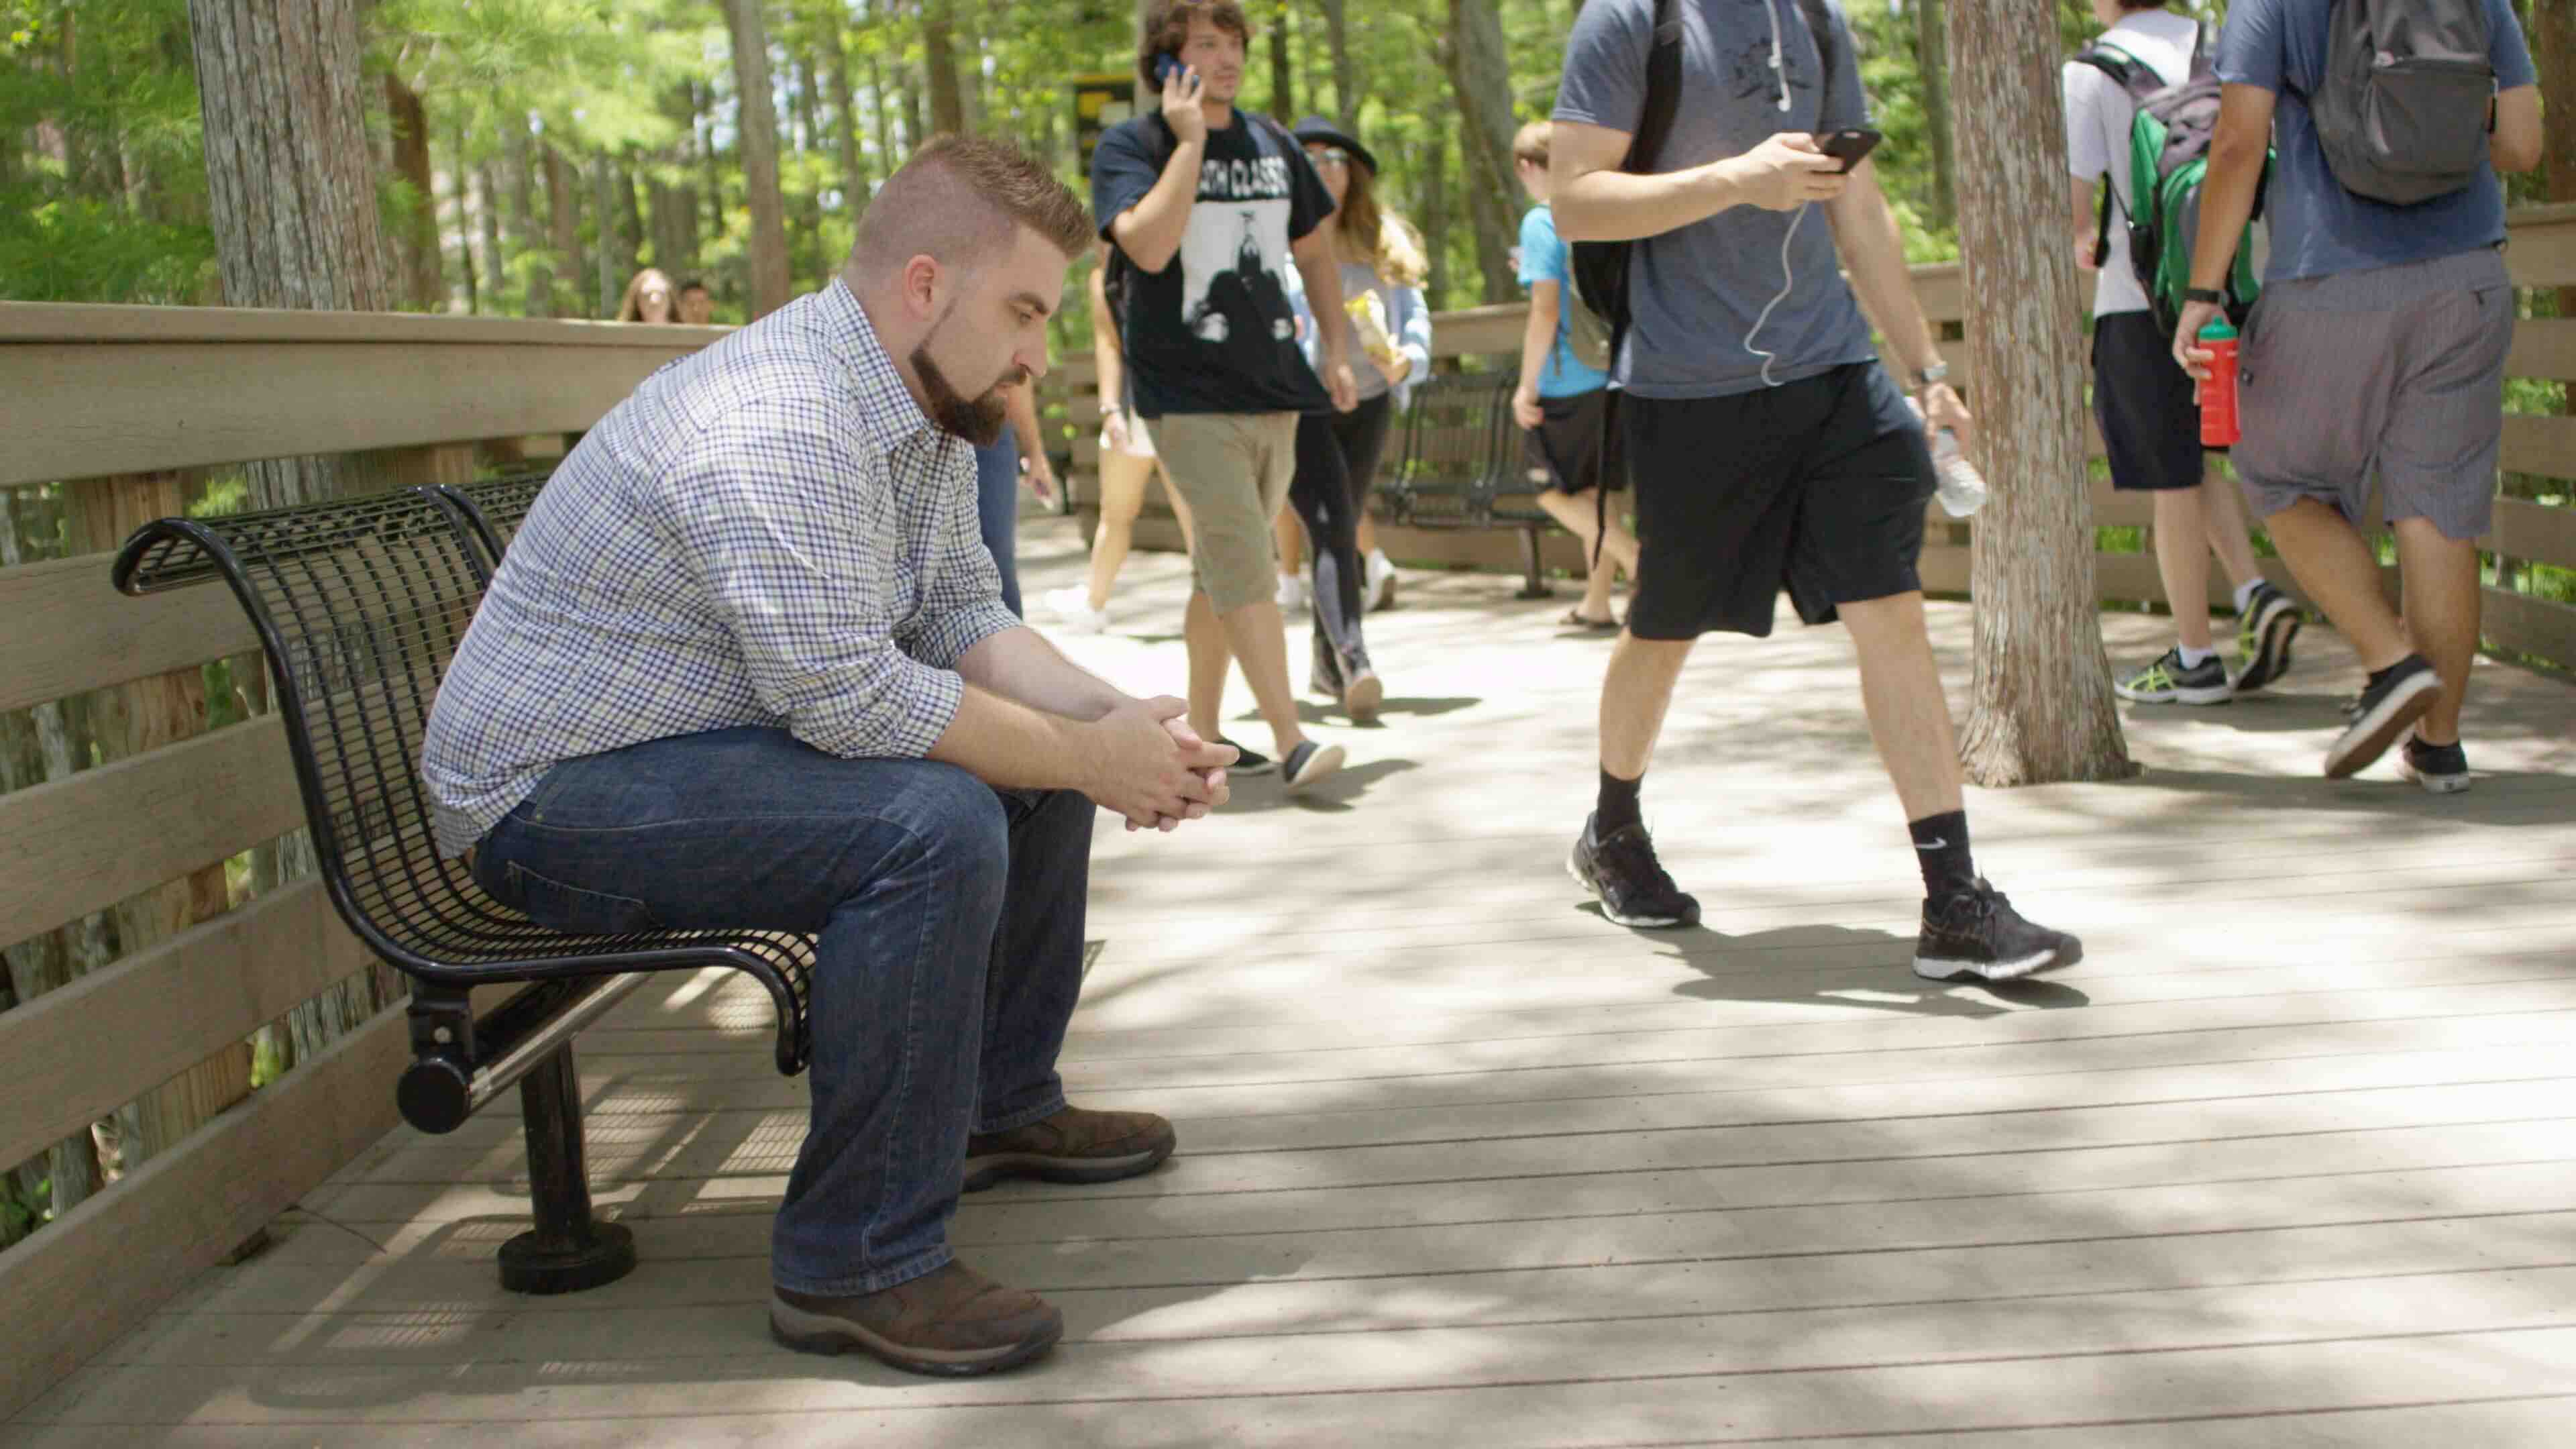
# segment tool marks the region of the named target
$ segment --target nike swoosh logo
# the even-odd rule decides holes
[[[1916,850],[1921,851],[1928,851],[1946,848],[1948,842],[1943,838],[1927,843],[1917,845]]]

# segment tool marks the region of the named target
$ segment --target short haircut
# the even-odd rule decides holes
[[[2120,7],[2125,12],[2136,12],[2169,8],[2169,0],[2119,0]]]
[[[881,186],[859,219],[850,261],[862,270],[898,266],[915,255],[928,255],[949,266],[972,266],[1008,241],[1015,226],[1026,226],[1069,258],[1089,252],[1096,236],[1089,211],[1080,199],[1044,167],[1011,144],[986,138],[946,135],[928,142]]]
[[[1530,162],[1542,168],[1549,166],[1552,123],[1542,119],[1523,125],[1514,136],[1512,146],[1515,159]]]
[[[1179,53],[1187,43],[1190,17],[1202,14],[1222,32],[1233,34],[1249,48],[1252,28],[1241,5],[1234,0],[1155,0],[1147,10],[1140,31],[1136,70],[1147,88],[1159,94],[1163,82],[1154,74],[1157,57]]]
[[[690,278],[680,283],[677,291],[682,294],[691,291],[708,291],[707,285],[703,280],[696,278]]]

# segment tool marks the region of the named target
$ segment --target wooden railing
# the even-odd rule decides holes
[[[724,334],[722,329],[311,313],[0,304],[0,487],[32,504],[35,484],[56,484],[77,517],[72,556],[0,568],[0,710],[43,714],[56,734],[52,778],[0,795],[0,947],[41,941],[109,912],[122,953],[56,970],[55,990],[17,970],[18,1005],[0,1014],[0,1173],[39,1155],[69,1161],[95,1122],[141,1102],[152,1154],[0,1255],[0,1298],[12,1316],[0,1373],[3,1418],[264,1228],[396,1124],[391,1083],[409,1055],[402,1013],[383,1009],[254,1093],[247,1040],[307,1003],[375,970],[312,879],[286,882],[237,904],[225,866],[294,832],[303,817],[277,717],[261,713],[209,732],[205,664],[229,659],[246,696],[259,696],[256,642],[235,603],[215,586],[129,600],[110,589],[107,554],[127,530],[194,497],[173,471],[314,453],[365,453],[385,484],[471,472],[460,441],[582,431],[660,364]],[[66,703],[91,724],[98,763],[59,748]]]
[[[2480,544],[2497,556],[2499,585],[2485,590],[2485,634],[2494,648],[2576,669],[2576,609],[2523,590],[2533,564],[2576,571],[2576,509],[2508,494],[2497,501],[2494,533]],[[2097,552],[2098,593],[2105,602],[2164,603],[2163,587],[2152,554],[2153,507],[2147,497],[2114,493],[2103,480],[2090,491],[2095,527],[2139,529],[2136,551]],[[2520,210],[2513,215],[2508,260],[2517,286],[2528,288],[2576,287],[2576,205]],[[1514,304],[1438,314],[1434,319],[1435,367],[1517,365],[1525,307]],[[2576,489],[2576,417],[2515,414],[2506,419],[2503,472],[2558,481],[2558,496]],[[1380,528],[1384,547],[1401,562],[1519,570],[1518,543],[1511,536]],[[2523,320],[2508,366],[2509,376],[2576,386],[2576,317]],[[1969,525],[1952,521],[1935,507],[1920,568],[1928,590],[1965,595],[1969,588]],[[1955,337],[1969,323],[1959,268],[1954,264],[1915,268],[1917,292],[1931,318]],[[1097,418],[1094,369],[1088,354],[1062,362],[1047,386],[1076,426]],[[1068,494],[1089,525],[1098,508],[1096,425],[1073,437],[1074,474]],[[1135,535],[1140,548],[1177,549],[1180,540],[1157,481]],[[1549,536],[1542,554],[1547,565],[1573,575],[1582,567],[1581,552],[1570,535]],[[2227,581],[2213,569],[2212,602],[2227,603]],[[1964,347],[1949,351],[1955,367],[1965,362]],[[1974,377],[1961,379],[1973,402]]]

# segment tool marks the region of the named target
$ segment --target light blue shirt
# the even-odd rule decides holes
[[[2334,178],[2305,100],[2322,82],[2329,39],[2330,6],[2323,0],[2237,0],[2230,9],[2215,68],[2222,83],[2257,87],[2275,93],[2274,143],[2277,156],[2264,203],[2271,247],[2265,281],[2276,282],[2384,268],[2446,257],[2497,245],[2505,238],[2505,201],[2501,181],[2482,157],[2478,179],[2461,191],[2411,206],[2391,205],[2350,193]],[[2534,85],[2536,75],[2522,31],[2508,0],[2487,0],[2492,36],[2491,58],[2500,90]]]
[[[1551,208],[1542,202],[1525,214],[1520,229],[1518,280],[1527,289],[1541,282],[1556,282],[1560,288],[1556,336],[1538,380],[1537,394],[1546,398],[1572,397],[1606,388],[1609,379],[1606,370],[1590,367],[1575,356],[1570,345],[1570,310],[1573,305],[1570,245],[1563,241],[1554,227]]]

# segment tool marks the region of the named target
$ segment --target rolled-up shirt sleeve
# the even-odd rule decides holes
[[[954,669],[959,658],[985,639],[1023,624],[1001,603],[999,571],[982,539],[971,455],[960,444],[945,449],[951,456],[943,460],[950,485],[937,491],[941,511],[934,528],[935,542],[923,564],[919,608],[910,627],[898,636],[912,657],[942,669]]]
[[[929,753],[954,719],[965,685],[953,670],[908,656],[896,643],[893,549],[899,546],[889,459],[853,444],[851,423],[801,399],[743,409],[703,431],[665,473],[656,494],[682,560],[737,643],[757,697],[800,741],[846,758],[919,758]]]

